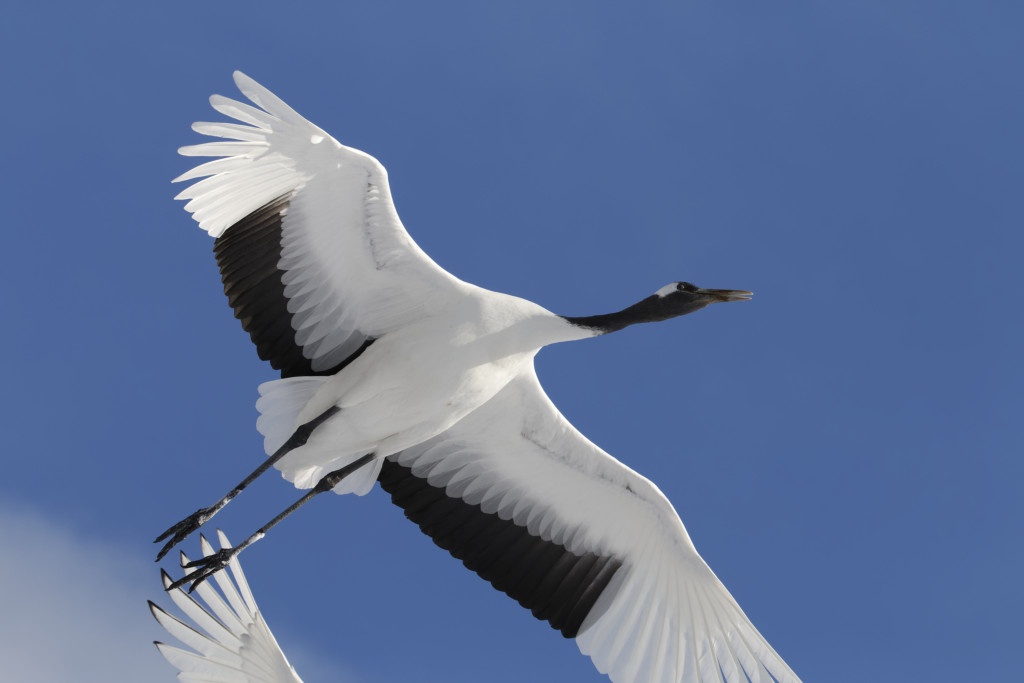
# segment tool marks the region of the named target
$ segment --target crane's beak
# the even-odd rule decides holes
[[[737,301],[749,300],[753,295],[752,292],[744,290],[705,289],[698,288],[698,293],[710,299],[710,303]]]

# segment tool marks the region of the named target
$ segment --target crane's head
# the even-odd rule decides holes
[[[687,282],[673,282],[661,288],[650,297],[637,304],[642,305],[652,314],[650,321],[663,320],[687,314],[698,310],[712,303],[749,300],[752,296],[752,292],[744,290],[704,289]]]

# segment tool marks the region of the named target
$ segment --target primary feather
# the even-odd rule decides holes
[[[215,576],[220,595],[208,583],[197,586],[199,600],[180,588],[171,591],[170,596],[188,621],[178,619],[150,601],[152,615],[169,634],[188,649],[156,642],[159,652],[179,671],[178,678],[182,683],[303,683],[287,659],[260,613],[240,564],[234,558],[230,564],[230,577],[223,571]],[[213,554],[213,547],[202,537],[201,546],[204,556]],[[231,548],[225,535],[218,531],[221,548]],[[166,573],[161,573],[165,589],[172,582]],[[182,554],[182,566],[188,559]]]

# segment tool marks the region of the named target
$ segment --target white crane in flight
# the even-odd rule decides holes
[[[260,386],[258,427],[269,458],[213,506],[199,510],[162,533],[160,556],[197,529],[271,465],[307,494],[235,548],[224,548],[190,564],[194,572],[169,586],[198,585],[290,513],[321,492],[366,494],[377,481],[434,542],[578,645],[614,683],[793,682],[799,679],[764,639],[696,551],[673,506],[655,485],[590,442],[566,421],[541,388],[532,359],[545,345],[611,333],[637,323],[667,320],[715,303],[749,299],[750,291],[703,289],[686,282],[673,282],[619,312],[581,317],[555,315],[532,302],[465,283],[439,267],[414,243],[397,216],[384,167],[371,156],[341,144],[253,80],[236,71],[235,83],[254,106],[219,96],[210,98],[213,108],[240,123],[195,123],[193,130],[222,140],[180,149],[185,156],[218,157],[178,177],[179,181],[199,179],[178,196],[211,238],[229,302],[263,358],[281,372],[281,378]]]

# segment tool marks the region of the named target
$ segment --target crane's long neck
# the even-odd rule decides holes
[[[637,323],[659,321],[673,316],[660,316],[657,312],[658,297],[652,296],[617,312],[580,317],[568,316],[562,316],[565,320],[574,325],[585,329],[592,330],[592,334],[599,335],[617,331]]]
[[[590,330],[592,334],[596,335],[614,332],[638,323],[662,321],[688,314],[701,309],[713,303],[720,302],[746,300],[753,296],[751,292],[744,290],[703,289],[685,282],[677,282],[665,286],[652,295],[622,310],[613,313],[580,317],[563,316],[562,319],[578,329]]]

